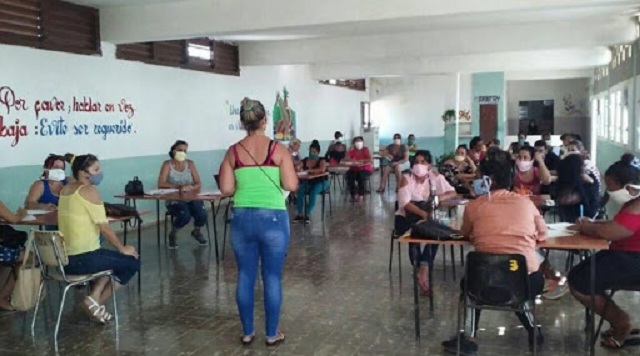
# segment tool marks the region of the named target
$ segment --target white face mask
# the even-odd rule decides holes
[[[632,196],[626,188],[629,187],[640,190],[640,186],[636,185],[627,184],[624,188],[614,191],[607,191],[610,199],[613,203],[621,206],[632,200],[636,198],[640,195]]]
[[[401,139],[394,139],[394,144],[396,145],[400,145],[401,143]]]
[[[546,140],[545,143],[548,147],[551,147],[551,140]]]
[[[181,162],[185,160],[187,155],[186,152],[182,151],[176,151],[174,155],[174,159],[177,161]]]
[[[532,169],[534,162],[532,161],[528,161],[518,160],[516,163],[518,170],[522,172],[526,172]]]
[[[454,158],[455,161],[458,162],[463,162],[465,160],[465,156],[460,155],[456,155]]]
[[[47,176],[48,180],[53,181],[59,182],[64,180],[66,179],[66,175],[64,170],[62,169],[50,169],[48,172]]]
[[[356,149],[360,150],[364,147],[364,143],[362,141],[358,141],[357,143],[356,141],[354,145]]]

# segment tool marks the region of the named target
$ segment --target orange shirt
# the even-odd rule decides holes
[[[541,263],[536,253],[536,242],[546,240],[547,230],[543,217],[530,199],[505,190],[491,191],[491,196],[483,196],[468,203],[465,209],[461,230],[463,235],[468,236],[476,251],[490,253],[511,253],[525,255],[529,274],[538,271]]]

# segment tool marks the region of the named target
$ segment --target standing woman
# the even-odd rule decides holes
[[[178,139],[171,147],[169,153],[171,159],[164,162],[161,168],[158,180],[158,188],[165,189],[167,188],[178,189],[182,191],[196,191],[200,189],[201,185],[200,177],[194,161],[186,159],[188,146],[187,142]],[[186,226],[193,216],[194,226],[191,235],[200,245],[207,245],[207,240],[202,236],[201,228],[206,225],[207,218],[207,214],[202,201],[167,201],[166,206],[167,210],[171,216],[172,229],[169,235],[169,249],[178,249],[176,238],[178,230]]]
[[[237,303],[243,328],[242,344],[248,345],[253,342],[255,334],[253,319],[254,315],[254,289],[259,260],[261,266],[264,289],[264,302],[266,318],[266,346],[275,346],[283,342],[285,337],[278,328],[282,296],[282,275],[290,234],[289,221],[282,190],[295,191],[298,187],[298,181],[288,149],[265,136],[266,118],[264,106],[258,101],[246,98],[241,102],[240,120],[247,133],[246,137],[229,148],[220,168],[220,190],[226,196],[234,195],[234,216],[231,222],[232,244],[239,271],[236,294]]]

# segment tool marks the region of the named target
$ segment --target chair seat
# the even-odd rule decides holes
[[[108,270],[92,274],[74,275],[66,274],[67,279],[69,282],[78,283],[88,282],[96,278],[104,276],[108,276],[113,274],[113,270]],[[49,276],[54,279],[60,281],[65,281],[62,275],[58,269],[51,269],[49,272]]]

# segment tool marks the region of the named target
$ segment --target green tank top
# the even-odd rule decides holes
[[[237,152],[236,145],[232,147],[235,159],[235,167],[234,172],[236,184],[236,188],[234,196],[234,207],[243,208],[257,208],[279,210],[286,210],[285,198],[280,187],[280,168],[273,162],[272,157],[275,151],[276,146],[272,140],[269,145],[269,154],[263,165],[244,165],[239,159]]]

